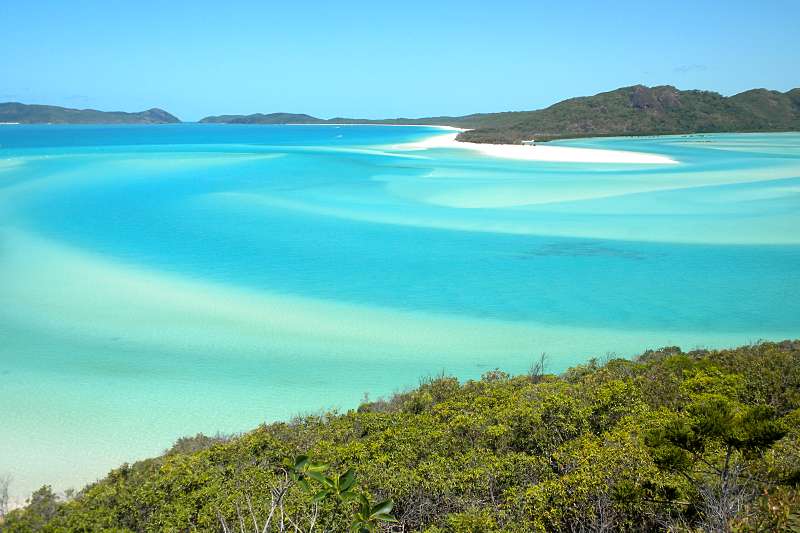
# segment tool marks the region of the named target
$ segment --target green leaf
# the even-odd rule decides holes
[[[369,516],[371,509],[369,499],[365,493],[361,493],[357,496],[359,496],[360,504],[362,512],[365,516]]]
[[[360,497],[361,496],[357,493],[352,492],[348,491],[349,492],[342,492],[340,493],[340,497],[342,501],[358,501]]]
[[[393,507],[393,502],[390,500],[386,500],[377,504],[371,508],[371,515],[384,514],[390,514]]]
[[[313,463],[309,462],[308,464],[307,462],[306,468],[307,472],[322,472],[328,469],[328,465],[324,463]]]
[[[355,471],[353,468],[349,468],[341,477],[339,481],[339,490],[342,492],[348,491],[352,487],[355,482]]]
[[[326,485],[330,485],[331,481],[319,472],[315,471],[309,471],[305,474],[310,478],[314,480]]]

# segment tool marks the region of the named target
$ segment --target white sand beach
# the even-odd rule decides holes
[[[646,153],[614,150],[594,149],[548,145],[526,145],[492,144],[462,142],[456,140],[458,132],[432,136],[422,141],[393,146],[394,149],[407,150],[423,150],[437,148],[467,149],[477,151],[484,155],[501,158],[548,162],[595,163],[665,164],[677,164],[678,162],[666,156]]]
[[[675,164],[679,162],[663,155],[627,151],[570,147],[552,145],[530,144],[521,145],[477,143],[464,142],[456,140],[458,133],[468,130],[451,126],[432,125],[428,127],[446,130],[453,133],[438,134],[417,142],[392,145],[390,149],[412,151],[439,148],[471,149],[487,156],[510,159],[551,162],[590,163],[664,164]],[[370,126],[419,127],[419,124],[363,124],[345,123],[299,124],[290,123],[286,126]]]

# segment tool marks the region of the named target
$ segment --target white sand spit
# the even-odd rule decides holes
[[[662,155],[627,151],[583,148],[548,145],[526,145],[492,144],[462,142],[456,140],[457,133],[450,133],[441,135],[436,135],[419,142],[409,143],[393,146],[394,149],[405,150],[422,150],[438,148],[470,149],[489,156],[501,158],[548,162],[595,163],[665,164],[677,164],[678,162],[668,157]]]

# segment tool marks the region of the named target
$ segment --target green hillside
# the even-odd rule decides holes
[[[29,105],[13,102],[0,103],[0,123],[41,124],[149,124],[176,123],[181,122],[178,118],[161,109],[155,108],[140,112],[133,113],[123,112],[107,112],[90,109],[75,109],[45,105]]]
[[[792,131],[800,130],[800,88],[784,93],[762,89],[756,89],[728,97],[709,91],[681,91],[671,86],[649,87],[638,85],[592,96],[569,99],[539,111],[484,115],[475,130],[460,134],[460,140],[476,142],[507,142],[514,143],[535,138],[543,140],[559,138],[598,136],[681,134],[688,133]]]
[[[314,124],[325,123],[326,121],[305,114],[279,113],[264,114],[258,113],[250,115],[228,115],[212,116],[203,118],[198,122],[205,123],[220,123],[243,124]]]
[[[798,531],[800,520],[800,340],[752,345],[730,350],[681,352],[677,347],[649,351],[634,360],[612,359],[602,364],[593,360],[557,376],[544,374],[542,360],[526,375],[513,377],[496,370],[466,384],[445,376],[426,380],[416,389],[385,400],[365,401],[356,411],[327,413],[266,425],[240,436],[183,438],[161,457],[119,467],[70,498],[57,498],[48,486],[36,491],[27,508],[9,513],[0,528],[3,532],[132,531],[360,531],[490,532],[711,531],[717,532]]]

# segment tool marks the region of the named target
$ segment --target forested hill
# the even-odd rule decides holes
[[[181,122],[178,118],[161,109],[153,108],[145,111],[132,113],[115,111],[111,112],[100,111],[92,109],[75,109],[45,105],[30,105],[14,102],[0,103],[0,123],[41,124],[151,124],[174,123]]]
[[[719,351],[664,349],[646,352],[633,360],[613,359],[601,364],[593,360],[557,376],[544,373],[541,360],[527,374],[513,377],[499,371],[488,372],[479,380],[462,383],[449,376],[426,380],[417,389],[383,400],[368,402],[347,413],[330,412],[267,425],[237,437],[195,437],[182,439],[161,457],[123,466],[69,498],[57,497],[47,485],[33,494],[27,508],[10,512],[0,524],[2,532],[321,531],[465,533],[604,531],[702,531],[721,532],[800,531],[800,341],[782,341]]]
[[[283,113],[275,113],[265,114],[257,113],[250,115],[229,115],[211,116],[203,118],[198,122],[205,123],[220,123],[243,124],[321,124],[328,121],[305,114]]]
[[[649,87],[638,85],[592,96],[569,99],[538,111],[484,115],[481,123],[474,130],[462,133],[459,139],[473,142],[514,143],[531,139],[548,139],[591,136],[654,135],[691,133],[800,131],[800,87],[784,93],[762,89],[755,89],[727,97],[708,91],[681,91],[671,86]]]
[[[542,110],[477,114],[455,117],[400,118],[375,120],[343,118],[322,119],[306,115],[283,113],[208,117],[200,121],[254,124],[282,124],[291,123],[314,124],[336,123],[349,124],[398,124],[443,125],[471,129],[459,135],[459,140],[474,142],[501,143],[517,143],[532,139],[546,140],[550,139],[595,136],[679,134],[683,133],[796,131],[800,130],[800,88],[783,93],[761,89],[750,90],[730,97],[707,91],[682,91],[670,86],[649,87],[638,85],[586,97],[574,98],[560,102]]]

